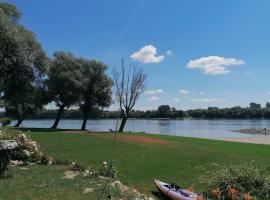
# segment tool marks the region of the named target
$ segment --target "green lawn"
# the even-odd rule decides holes
[[[178,183],[184,186],[194,185],[197,190],[202,191],[205,185],[199,183],[198,177],[208,171],[217,170],[220,165],[254,160],[262,167],[270,167],[270,145],[261,145],[237,143],[180,137],[156,135],[132,134],[138,136],[157,139],[165,141],[167,143],[144,143],[133,141],[123,141],[123,137],[126,137],[131,134],[118,134],[115,154],[112,153],[113,145],[113,135],[106,134],[70,133],[66,133],[59,131],[52,131],[32,130],[31,137],[39,143],[47,154],[62,160],[69,160],[77,162],[86,166],[93,166],[105,160],[115,160],[115,164],[119,171],[120,180],[128,185],[133,186],[141,191],[149,194],[156,190],[153,184],[153,179],[158,178],[165,181]]]
[[[68,168],[67,166],[61,165],[44,166],[40,165],[32,165],[34,166],[13,167],[13,177],[11,178],[0,179],[0,199],[3,200],[58,200],[62,199],[69,200],[73,200],[77,199],[84,200],[95,199],[99,196],[101,191],[104,184],[101,180],[96,179],[79,175],[72,179],[63,179],[64,173]],[[83,193],[86,188],[94,188],[94,191],[84,194]],[[102,200],[106,199],[106,195],[104,195]],[[108,191],[104,192],[108,194]]]

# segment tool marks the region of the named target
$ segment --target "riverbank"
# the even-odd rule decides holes
[[[114,146],[114,134],[91,134],[84,132],[48,131],[40,129],[41,130],[32,130],[30,134],[32,138],[38,142],[47,154],[62,160],[72,160],[85,166],[96,165],[104,161],[108,161],[112,159],[115,161],[115,166],[119,171],[119,178],[125,184],[134,187],[142,192],[150,195],[157,192],[153,182],[155,178],[169,182],[180,183],[184,188],[193,185],[196,191],[203,191],[206,186],[199,181],[199,177],[209,171],[214,171],[219,169],[221,165],[226,165],[236,163],[240,161],[250,161],[254,160],[261,167],[270,167],[270,145],[248,144],[204,139],[200,139],[174,136],[143,134],[125,133],[122,134],[118,133],[116,139],[115,154],[111,153]]]
[[[222,141],[237,142],[242,143],[259,144],[263,144],[270,145],[270,135],[262,136],[264,135],[259,135],[253,136],[255,135],[251,135],[248,137],[234,137],[230,138],[226,137],[218,138],[212,138],[210,139]]]

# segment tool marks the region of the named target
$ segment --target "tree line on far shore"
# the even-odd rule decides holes
[[[183,110],[178,110],[168,105],[161,105],[155,110],[149,110],[145,111],[137,110],[132,110],[129,114],[129,118],[148,119],[162,118],[179,119],[187,118],[202,119],[270,119],[270,103],[266,103],[265,107],[263,107],[259,104],[255,103],[250,103],[249,107],[243,107],[237,106],[229,108],[208,107],[207,109],[193,109],[185,111]],[[98,108],[93,108],[92,112],[88,116],[89,119],[115,119],[122,116],[118,111],[105,110]],[[37,114],[33,115],[29,115],[26,119],[54,119],[57,115],[57,110],[44,110]],[[82,112],[78,109],[70,109],[64,111],[62,118],[65,119],[83,119]],[[4,117],[5,112],[0,113],[0,117]]]
[[[5,108],[5,116],[9,116],[17,120],[16,127],[20,126],[24,119],[35,116],[42,115],[43,107],[49,103],[53,103],[57,108],[54,116],[55,120],[52,126],[54,129],[58,127],[59,122],[67,108],[74,107],[79,108],[81,118],[83,119],[81,129],[85,131],[88,117],[94,115],[96,110],[102,109],[110,106],[112,102],[113,88],[115,84],[115,99],[119,104],[122,120],[119,130],[122,132],[130,113],[133,109],[137,100],[144,90],[146,76],[142,70],[135,67],[125,67],[123,59],[120,70],[115,69],[112,78],[106,73],[107,69],[107,65],[100,61],[75,56],[69,52],[56,51],[51,59],[47,56],[41,45],[37,40],[33,32],[25,28],[20,22],[21,14],[13,4],[1,2],[0,5],[0,101],[0,107]]]

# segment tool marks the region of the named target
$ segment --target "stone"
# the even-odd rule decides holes
[[[3,150],[10,150],[14,149],[18,146],[16,141],[14,140],[0,140],[0,151]]]

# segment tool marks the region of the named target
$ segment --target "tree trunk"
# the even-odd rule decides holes
[[[55,129],[57,128],[61,117],[64,110],[65,106],[61,106],[58,111],[57,114],[55,121],[52,127],[50,128]]]
[[[15,126],[13,127],[18,127],[22,124],[23,120],[24,119],[20,117],[17,122]]]
[[[119,130],[119,132],[123,132],[126,122],[128,118],[127,117],[123,117],[121,123]]]
[[[88,117],[88,113],[84,112],[83,115],[83,122],[81,128],[81,130],[86,130],[86,126]]]

